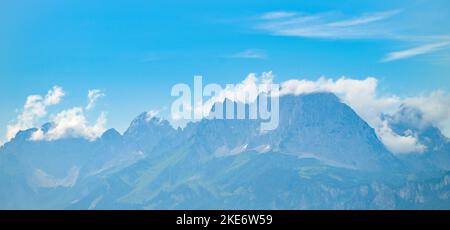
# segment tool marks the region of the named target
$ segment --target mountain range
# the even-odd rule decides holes
[[[21,131],[10,141],[0,148],[0,209],[450,209],[450,141],[437,128],[430,125],[418,127],[414,118],[420,117],[420,113],[409,108],[403,108],[398,117],[384,117],[396,133],[404,133],[412,130],[418,134],[419,141],[426,146],[426,152],[396,155],[390,152],[379,139],[375,131],[348,106],[332,93],[312,93],[295,96],[289,95],[280,97],[280,116],[278,129],[262,133],[259,128],[262,120],[242,119],[203,119],[197,122],[188,123],[186,127],[176,129],[166,120],[152,116],[145,112],[136,117],[123,135],[114,129],[108,130],[100,137],[93,141],[75,137],[49,141],[34,141],[30,139],[36,128]],[[47,123],[40,128],[45,132],[53,125]],[[213,106],[225,106],[225,102]]]

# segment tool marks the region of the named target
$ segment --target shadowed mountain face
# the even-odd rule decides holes
[[[448,142],[436,128],[423,129],[421,136],[430,150],[419,157],[398,158],[388,151],[377,137],[373,129],[348,106],[340,102],[335,95],[327,93],[318,93],[298,96],[284,96],[280,98],[280,116],[278,128],[268,132],[260,133],[260,120],[244,119],[208,119],[188,124],[187,128],[176,130],[166,121],[143,113],[137,117],[123,135],[111,128],[95,141],[71,138],[54,141],[29,141],[34,129],[19,132],[14,139],[0,148],[0,208],[7,209],[216,209],[415,209],[420,208],[449,209],[450,175],[443,166],[450,164]],[[399,133],[412,125],[399,123],[396,127]],[[421,163],[425,159],[433,170],[425,170]],[[440,162],[431,160],[440,155]]]

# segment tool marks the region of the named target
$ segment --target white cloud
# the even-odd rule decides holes
[[[35,127],[37,121],[47,115],[47,106],[55,105],[59,103],[61,99],[65,94],[61,87],[55,86],[50,90],[49,90],[45,97],[38,95],[32,95],[28,96],[22,111],[13,122],[7,125],[6,139],[8,141],[14,137],[18,131],[24,130]]]
[[[59,103],[61,99],[65,94],[61,87],[58,86],[54,86],[51,90],[50,89],[45,97],[44,104],[48,106],[49,105],[54,105]]]
[[[273,19],[277,19],[291,17],[297,15],[297,13],[295,12],[279,11],[275,11],[273,12],[269,12],[265,13],[258,18],[268,20]]]
[[[86,106],[86,110],[88,110],[92,109],[95,105],[96,101],[101,97],[105,96],[104,92],[98,89],[90,89],[92,90],[88,90],[88,105]]]
[[[388,122],[384,121],[381,126],[376,129],[378,135],[380,139],[384,144],[391,152],[399,154],[404,153],[413,153],[422,152],[426,150],[426,146],[425,146],[418,141],[417,137],[412,134],[402,136],[402,135],[397,134],[390,128]]]
[[[292,11],[290,14],[282,13],[266,13],[259,18],[263,20],[257,23],[256,28],[258,29],[267,31],[275,35],[292,36],[315,38],[342,39],[369,38],[384,38],[391,35],[385,25],[377,24],[377,22],[385,21],[401,12],[398,10],[390,10],[392,11],[387,11],[364,14],[358,17],[340,19],[335,16],[337,15],[330,13],[324,13],[313,15],[299,14],[301,13],[294,14]]]
[[[263,59],[267,58],[267,54],[265,50],[257,49],[248,49],[241,52],[236,53],[230,56],[230,58],[234,58],[249,59]]]
[[[386,62],[397,60],[404,59],[433,52],[438,51],[438,50],[450,47],[450,41],[447,41],[443,42],[428,44],[409,49],[400,51],[392,52],[386,55],[386,57],[381,61]]]
[[[438,90],[426,95],[419,96],[406,98],[404,101],[405,105],[407,105],[418,109],[422,112],[423,116],[423,121],[427,123],[431,123],[437,127],[448,137],[450,136],[450,94],[443,91]]]
[[[86,118],[84,114],[83,108],[79,107],[75,107],[70,109],[64,110],[55,115],[51,120],[52,126],[48,131],[44,133],[41,129],[38,130],[32,135],[31,140],[37,141],[38,140],[46,140],[50,141],[70,137],[80,137],[85,138],[90,140],[94,140],[102,134],[106,130],[105,126],[106,122],[106,115],[103,111],[93,125],[89,125]]]
[[[102,112],[95,123],[90,125],[84,113],[86,111],[81,107],[76,107],[69,109],[63,110],[53,115],[47,115],[47,106],[55,105],[59,103],[65,94],[61,87],[55,85],[45,96],[37,95],[29,95],[21,112],[13,122],[7,126],[6,137],[8,141],[15,136],[18,131],[38,127],[40,122],[45,119],[50,121],[52,125],[49,130],[45,130],[39,129],[31,135],[30,140],[55,140],[67,137],[80,137],[93,140],[101,135],[105,131],[106,117],[106,113]],[[99,97],[104,96],[102,91],[94,89],[88,91],[88,104],[85,109],[88,110],[92,108]]]
[[[391,10],[393,11],[375,12],[377,13],[366,14],[359,17],[346,20],[339,21],[327,24],[328,26],[337,27],[347,27],[351,26],[362,25],[370,23],[384,20],[396,15],[401,12],[398,10]]]
[[[390,24],[390,20],[401,12],[401,10],[391,10],[379,12],[366,13],[356,17],[344,17],[335,13],[325,12],[314,14],[304,14],[296,12],[286,12],[282,11],[276,12],[270,12],[263,14],[254,21],[254,28],[267,32],[273,35],[311,38],[330,39],[388,39],[402,41],[409,43],[413,41],[420,42],[425,42],[429,43],[412,48],[388,53],[380,62],[387,62],[409,58],[441,50],[450,47],[450,42],[447,35],[409,35],[401,34],[399,29],[394,27],[395,24]]]

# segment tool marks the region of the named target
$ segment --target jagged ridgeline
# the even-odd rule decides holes
[[[279,103],[279,125],[277,129],[266,132],[260,132],[260,119],[204,119],[198,122],[190,123],[183,129],[174,129],[168,121],[144,113],[135,118],[123,135],[112,128],[94,141],[77,138],[69,138],[52,141],[30,141],[29,137],[36,129],[22,131],[0,149],[0,208],[5,209],[450,209],[450,141],[436,128],[431,126],[418,133],[421,141],[427,145],[426,152],[418,154],[396,155],[387,150],[372,128],[349,107],[331,93],[315,93],[296,96],[289,95],[281,97]],[[392,118],[395,129],[399,131],[411,129],[408,123],[395,123]],[[45,132],[52,124],[48,124],[41,128]]]

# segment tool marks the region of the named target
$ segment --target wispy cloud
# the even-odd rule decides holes
[[[443,42],[427,44],[423,45],[409,49],[398,51],[392,52],[386,55],[382,60],[382,62],[388,62],[396,60],[404,59],[412,57],[429,53],[446,48],[450,47],[450,41],[447,41]]]
[[[167,57],[161,54],[155,53],[150,53],[146,55],[141,59],[141,61],[139,62],[146,63],[151,62],[160,61],[167,58]]]
[[[232,58],[251,59],[265,59],[267,58],[267,54],[265,50],[259,49],[248,49],[231,55],[228,57]]]
[[[393,11],[375,12],[377,13],[366,14],[359,17],[354,18],[346,20],[338,21],[333,23],[329,23],[328,26],[337,27],[347,27],[360,25],[364,25],[366,24],[384,20],[396,15],[401,12],[399,11],[401,10],[391,10]]]
[[[92,89],[88,91],[88,103],[85,109],[88,110],[92,109],[95,105],[96,101],[101,97],[105,96],[105,93],[102,91],[98,89]]]
[[[433,34],[424,35],[402,34],[400,29],[393,19],[403,11],[397,9],[384,11],[367,13],[363,13],[357,16],[348,16],[342,15],[332,12],[321,12],[314,14],[307,14],[298,12],[286,11],[279,11],[269,12],[262,14],[253,21],[253,25],[257,30],[264,31],[272,35],[283,36],[289,36],[316,39],[380,39],[395,40],[403,43],[420,42],[422,44],[412,48],[388,53],[380,62],[388,62],[403,59],[434,52],[450,47],[450,41],[449,36],[444,34],[439,35]]]
[[[279,11],[275,11],[273,12],[269,12],[264,14],[259,17],[261,19],[274,19],[285,18],[295,16],[298,14],[295,12]]]
[[[339,39],[374,38],[383,38],[389,36],[387,28],[381,25],[380,22],[384,21],[400,13],[400,10],[393,10],[389,11],[377,12],[364,14],[357,17],[341,17],[337,18],[335,14],[331,13],[323,13],[312,15],[290,12],[270,12],[262,15],[256,24],[256,29],[267,31],[272,34],[276,35],[291,36],[314,38]]]

